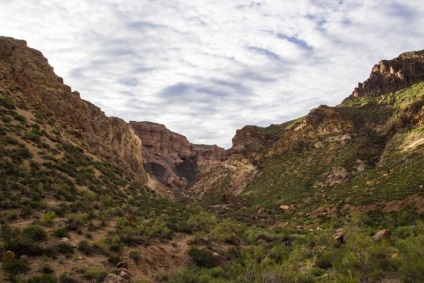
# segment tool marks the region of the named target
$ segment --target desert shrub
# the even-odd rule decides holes
[[[91,255],[93,251],[92,245],[86,240],[81,240],[78,245],[78,249],[86,255]]]
[[[43,274],[41,275],[37,275],[30,278],[29,278],[27,282],[30,283],[56,283],[57,281],[56,277],[54,275],[50,274]]]
[[[21,238],[13,240],[12,240],[6,243],[5,245],[5,249],[13,251],[16,255],[21,256],[19,255],[37,256],[42,255],[44,251],[42,247],[37,243],[29,239],[25,238]]]
[[[111,264],[115,266],[115,265],[121,261],[121,260],[120,256],[116,255],[112,255],[108,257],[108,262]]]
[[[29,226],[23,229],[22,234],[22,236],[33,241],[38,242],[42,241],[47,240],[48,236],[47,234],[41,227],[33,225],[34,226]]]
[[[70,275],[66,273],[62,273],[59,279],[59,282],[62,283],[78,283],[81,282]]]
[[[401,275],[404,282],[420,282],[421,279],[424,278],[424,250],[421,248],[424,247],[424,223],[419,223],[417,229],[418,234],[407,238],[399,242],[398,246],[399,250],[399,261],[400,265],[399,270]]]
[[[71,244],[62,242],[63,243],[59,243],[55,248],[55,250],[59,253],[66,255],[70,255],[74,253],[74,248]]]
[[[51,212],[47,212],[44,216],[44,221],[48,223],[51,223],[54,219],[56,216],[56,212],[54,211],[49,211]]]
[[[395,271],[395,267],[391,259],[391,251],[385,241],[376,242],[368,235],[357,232],[351,236],[347,242],[344,252],[344,256],[340,261],[335,263],[335,266],[339,273],[341,281],[345,280],[348,278],[353,278],[360,282],[376,282],[383,279],[391,273]]]
[[[41,272],[44,274],[53,274],[54,272],[54,271],[47,263],[41,268]]]
[[[15,105],[13,101],[11,99],[7,98],[0,98],[0,105],[1,105],[8,109],[13,110],[15,109]]]
[[[60,238],[67,237],[68,235],[68,231],[64,228],[58,228],[53,231],[53,235],[58,238]]]
[[[197,266],[201,267],[212,268],[217,266],[219,262],[217,257],[215,257],[211,251],[204,249],[200,249],[196,247],[191,247],[188,252],[189,255]]]
[[[29,264],[26,260],[22,260],[15,258],[13,258],[2,263],[2,267],[4,271],[12,275],[16,275],[21,274],[28,272],[30,268]]]
[[[86,270],[84,274],[84,278],[87,280],[92,280],[95,282],[102,282],[105,277],[106,277],[108,273],[104,270],[103,270],[90,269]]]
[[[135,250],[134,250],[129,253],[129,257],[136,263],[138,263],[141,258],[140,252]]]

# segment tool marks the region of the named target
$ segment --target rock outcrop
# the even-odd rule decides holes
[[[359,97],[373,97],[401,89],[424,79],[424,49],[423,51],[411,52],[407,52],[402,54],[398,57],[391,60],[383,60],[373,66],[370,76],[365,82],[358,84],[348,99]]]
[[[308,145],[317,147],[321,147],[321,142],[325,140],[331,142],[343,142],[350,139],[349,133],[354,129],[354,123],[350,119],[346,117],[335,108],[322,105],[310,111],[310,113],[301,120],[293,125],[282,135],[278,141],[273,144],[267,156],[271,156],[280,153],[296,150]]]
[[[63,83],[63,79],[57,76],[41,52],[28,47],[25,41],[0,36],[0,67],[2,84],[8,89],[15,89],[24,97],[26,102],[52,120],[58,126],[65,130],[66,134],[71,135],[87,146],[90,153],[114,163],[123,168],[125,174],[144,182],[147,178],[143,167],[141,142],[127,123],[119,118],[107,117],[101,109],[86,101],[81,99],[78,92],[72,92],[71,88]]]
[[[139,122],[131,121],[129,123],[134,130],[135,134],[140,138],[143,144],[143,157],[145,170],[163,184],[171,188],[189,188],[193,186],[196,181],[198,171],[203,167],[209,164],[224,161],[227,156],[226,150],[215,145],[196,145],[189,142],[185,136],[171,131],[161,124],[149,122]]]

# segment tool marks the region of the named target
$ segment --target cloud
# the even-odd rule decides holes
[[[215,1],[209,0],[187,1],[117,0],[95,1],[35,1],[29,2],[0,0],[0,34],[25,39],[31,47],[41,50],[59,75],[85,98],[103,109],[107,114],[129,120],[148,120],[164,124],[171,129],[187,136],[191,142],[216,144],[229,147],[236,129],[248,124],[266,125],[280,123],[304,115],[319,104],[336,105],[349,95],[358,82],[367,79],[373,64],[382,59],[390,59],[404,51],[424,49],[424,31],[419,27],[424,26],[424,4],[416,1],[384,0],[364,0],[322,1],[310,0],[288,1]]]

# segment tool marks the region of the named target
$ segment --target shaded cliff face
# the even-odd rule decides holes
[[[416,52],[407,52],[402,54],[398,57],[391,60],[383,60],[373,66],[370,76],[367,80],[362,83],[359,83],[352,93],[349,99],[359,97],[374,97],[406,87],[424,79],[424,51],[420,51]]]
[[[196,181],[198,171],[209,164],[224,161],[227,156],[226,150],[215,145],[199,145],[191,144],[185,136],[171,131],[163,125],[150,122],[139,122],[131,121],[129,123],[138,137],[142,140],[143,146],[143,152],[144,166],[147,172],[152,175],[163,184],[174,189],[180,189],[192,187]]]
[[[25,41],[0,36],[0,60],[1,82],[3,89],[15,90],[23,96],[27,104],[54,120],[57,126],[63,129],[79,143],[85,144],[90,152],[99,157],[115,163],[122,167],[125,174],[131,178],[135,178],[144,182],[146,178],[141,155],[141,141],[134,133],[131,127],[124,121],[118,118],[108,117],[97,107],[86,101],[82,100],[77,92],[72,92],[70,87],[62,83],[63,79],[57,76],[42,53],[27,46]]]

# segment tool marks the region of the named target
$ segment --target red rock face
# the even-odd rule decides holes
[[[198,171],[207,164],[224,161],[227,156],[226,150],[215,145],[195,145],[190,143],[185,136],[171,131],[161,124],[149,122],[140,122],[130,121],[130,124],[136,134],[141,140],[143,144],[143,157],[145,164],[146,171],[152,175],[163,184],[171,188],[178,189],[189,188],[195,184]]]
[[[424,79],[424,51],[417,52],[409,52],[401,54],[400,56],[392,60],[383,60],[373,67],[369,78],[364,82],[359,84],[348,99],[365,96],[376,96],[393,91],[396,91],[407,86]]]

